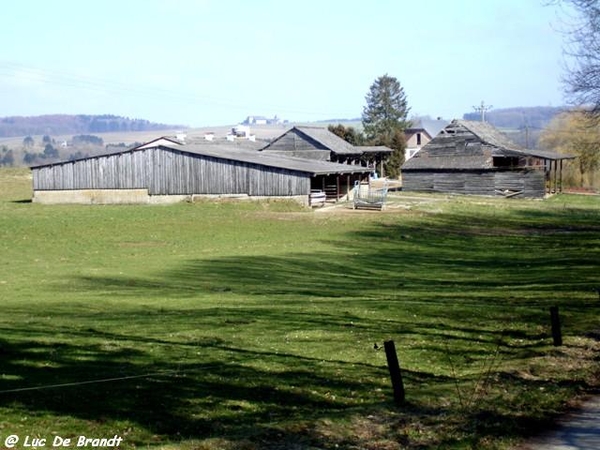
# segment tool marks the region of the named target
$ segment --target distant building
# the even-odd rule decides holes
[[[264,116],[249,116],[241,123],[244,125],[259,125],[276,124],[280,124],[281,120],[276,115],[271,119],[270,119]]]
[[[411,127],[405,130],[406,145],[405,154],[405,161],[406,161],[413,157],[420,149],[434,138],[444,127],[448,125],[449,121],[440,119],[432,119],[422,118],[415,121]]]

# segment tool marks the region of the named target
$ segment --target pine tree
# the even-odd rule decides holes
[[[410,126],[410,122],[407,118],[409,111],[406,95],[398,80],[385,74],[375,80],[366,96],[366,105],[363,110],[362,121],[365,134],[371,145],[385,145],[395,150],[385,165],[387,175],[391,177],[397,177],[400,171],[400,167],[404,161],[404,151],[405,147],[404,130]]]

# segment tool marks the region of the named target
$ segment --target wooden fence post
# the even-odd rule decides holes
[[[384,346],[389,370],[393,389],[395,403],[399,405],[405,403],[405,394],[401,372],[394,343],[392,340],[384,342]]]
[[[561,327],[560,323],[559,310],[557,306],[550,307],[551,322],[553,341],[554,346],[562,346],[562,338]]]

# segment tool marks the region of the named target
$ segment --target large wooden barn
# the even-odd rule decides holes
[[[483,195],[503,195],[508,197],[517,196],[539,198],[549,193],[562,191],[562,161],[574,157],[562,154],[521,148],[488,123],[459,120],[454,120],[402,166],[402,176],[403,190]]]
[[[338,199],[349,193],[355,180],[368,177],[369,168],[303,158],[298,158],[241,149],[234,145],[205,143],[191,145],[163,144],[149,147],[143,146],[123,151],[80,159],[33,166],[33,201],[43,203],[156,203],[180,201],[197,196],[231,196],[255,198],[285,197],[294,199],[304,204],[309,204],[311,189],[321,189],[325,186],[330,186],[330,196]]]
[[[327,129],[322,127],[295,126],[274,140],[260,151],[267,153],[294,156],[319,160],[370,167],[374,170],[378,168],[383,177],[383,162],[394,150],[385,146],[354,146]]]

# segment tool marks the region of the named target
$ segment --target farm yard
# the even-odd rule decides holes
[[[165,205],[46,205],[31,203],[31,178],[28,170],[0,169],[0,401],[0,438],[13,435],[44,438],[123,437],[121,448],[215,449],[510,449],[547,426],[582,397],[600,388],[598,357],[600,349],[600,196],[562,195],[542,200],[390,193],[384,211],[353,211],[348,205],[314,211],[286,201],[243,202],[211,201]],[[406,391],[406,404],[395,405],[382,343],[395,341]],[[554,346],[550,328],[549,307],[559,306],[564,345]]]

